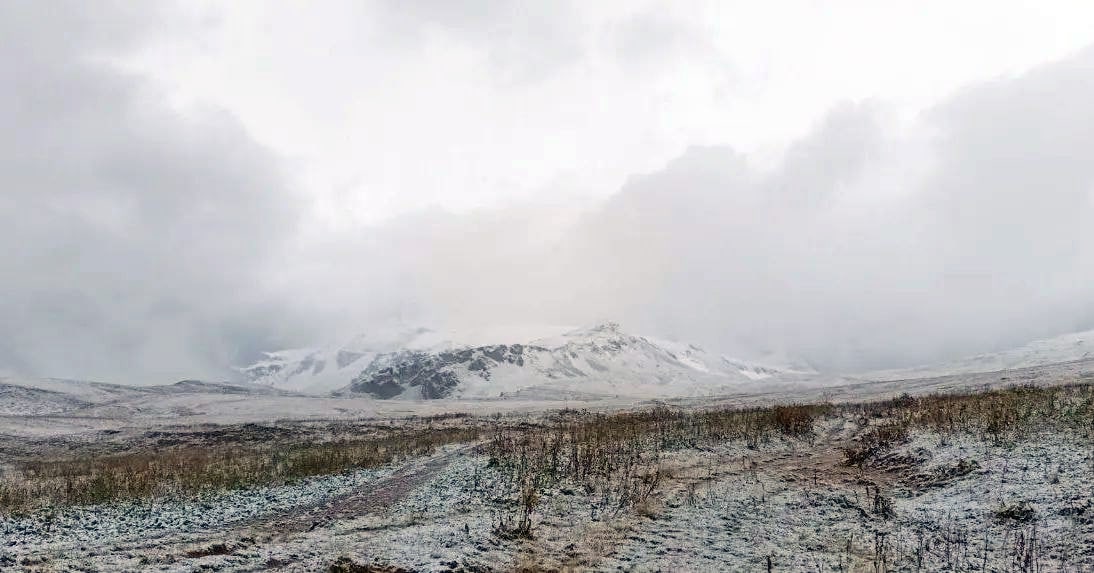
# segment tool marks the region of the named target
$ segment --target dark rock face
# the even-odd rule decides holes
[[[443,370],[445,364],[439,361],[440,356],[417,352],[412,352],[393,364],[374,370],[370,368],[360,374],[351,385],[351,391],[370,394],[381,399],[389,399],[402,394],[409,387],[420,388],[421,397],[427,399],[442,398],[448,396],[459,382],[458,377],[452,372]]]
[[[526,353],[531,349],[544,350],[519,344],[507,345],[493,345],[451,350],[435,353],[408,351],[394,354],[376,361],[357,376],[350,385],[351,392],[368,394],[381,399],[389,399],[404,394],[408,389],[415,388],[419,390],[421,399],[436,399],[450,396],[460,383],[459,372],[464,369],[484,379],[490,379],[492,369],[501,364],[524,366]]]

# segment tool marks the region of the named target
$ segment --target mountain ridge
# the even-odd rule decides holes
[[[306,391],[332,391],[338,395],[368,395],[380,399],[434,399],[452,397],[493,398],[520,391],[525,388],[547,386],[565,392],[652,395],[694,394],[762,380],[787,373],[802,374],[800,369],[758,364],[711,354],[697,345],[629,334],[616,323],[608,322],[585,328],[549,327],[527,327],[499,335],[458,338],[423,327],[402,330],[402,334],[360,336],[344,346],[267,353],[266,359],[239,370],[250,382]],[[682,388],[670,387],[676,381]]]

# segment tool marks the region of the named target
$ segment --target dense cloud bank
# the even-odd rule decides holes
[[[658,172],[636,176],[608,200],[596,205],[572,204],[547,192],[529,202],[457,215],[437,210],[404,216],[379,226],[329,232],[315,227],[309,198],[297,194],[283,161],[256,143],[231,115],[216,110],[177,112],[146,82],[102,62],[154,33],[169,33],[170,14],[102,4],[93,16],[59,3],[9,2],[0,5],[0,76],[9,79],[0,94],[0,240],[0,371],[142,383],[197,377],[217,378],[261,349],[321,341],[400,321],[462,327],[519,323],[584,324],[611,318],[636,331],[698,341],[728,353],[781,353],[831,370],[923,363],[1094,325],[1094,50],[1021,75],[967,88],[908,124],[892,120],[881,103],[844,104],[789,149],[774,167],[759,170],[746,156],[724,147],[693,147]],[[497,60],[515,82],[515,63]],[[543,66],[566,59],[562,49]],[[34,24],[52,21],[47,33]]]
[[[6,78],[0,94],[0,286],[0,370],[42,375],[161,382],[189,376],[217,376],[240,349],[266,343],[275,307],[263,299],[262,274],[272,254],[282,252],[295,222],[293,198],[274,158],[248,137],[232,117],[214,111],[182,117],[162,103],[164,98],[140,79],[112,70],[102,60],[163,29],[157,23],[170,17],[157,9],[104,3],[86,11],[78,2],[5,2],[0,8],[0,77]]]
[[[583,322],[616,317],[635,330],[697,340],[729,352],[786,354],[828,369],[854,369],[920,363],[1015,345],[1031,339],[1094,326],[1094,90],[1094,51],[1088,50],[1064,61],[1044,66],[1025,75],[970,87],[906,124],[896,126],[880,104],[848,104],[835,109],[810,135],[791,145],[775,169],[759,170],[730,148],[694,148],[656,173],[635,177],[603,205],[586,214],[554,243],[536,247],[523,217],[509,222],[499,213],[487,228],[480,224],[455,225],[433,239],[414,272],[433,314],[444,313],[458,323],[514,320]]]

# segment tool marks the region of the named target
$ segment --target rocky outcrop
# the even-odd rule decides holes
[[[388,399],[400,396],[418,397],[426,399],[448,398],[461,381],[460,373],[465,372],[486,380],[490,379],[492,370],[502,364],[510,364],[520,367],[525,366],[525,353],[529,350],[546,350],[517,344],[507,345],[492,345],[443,351],[434,353],[415,351],[400,352],[378,359],[353,380],[348,389],[350,392],[368,394],[381,399]]]

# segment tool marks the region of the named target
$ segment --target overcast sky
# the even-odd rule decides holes
[[[1088,2],[564,2],[462,1],[97,3],[0,1],[0,242],[0,372],[148,383],[191,377],[223,378],[227,367],[274,348],[333,340],[398,320],[461,327],[525,322],[581,324],[610,318],[641,332],[695,341],[735,354],[781,353],[832,370],[911,365],[1094,326],[1094,53],[1094,7]]]

